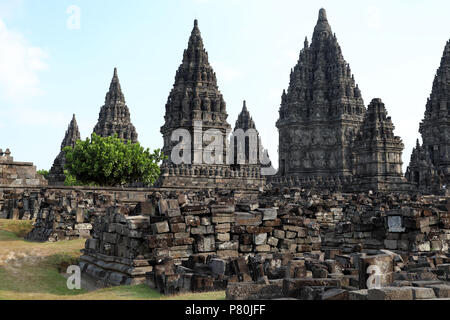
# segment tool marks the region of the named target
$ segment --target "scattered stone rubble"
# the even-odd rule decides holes
[[[91,239],[87,240],[80,264],[84,273],[104,285],[116,285],[145,283],[165,294],[172,294],[189,291],[227,290],[228,299],[256,299],[293,298],[306,300],[369,299],[383,295],[367,289],[368,267],[378,265],[381,275],[380,284],[400,293],[386,294],[386,299],[406,291],[425,296],[429,290],[413,289],[409,287],[447,286],[449,256],[448,251],[450,229],[448,225],[449,206],[448,198],[412,196],[397,194],[366,194],[354,195],[322,193],[294,189],[289,192],[270,191],[256,198],[224,192],[154,194],[149,201],[138,204],[134,209],[117,207],[108,208],[106,214],[95,216]],[[436,297],[443,297],[445,293],[439,293],[432,287]]]
[[[94,216],[105,214],[107,208],[115,205],[119,207],[133,207],[139,202],[145,201],[154,191],[150,190],[130,189],[125,190],[115,189],[77,188],[18,188],[6,187],[0,189],[0,218],[4,219],[25,220],[35,220],[34,227],[26,239],[34,241],[49,241],[70,240],[80,238],[90,238],[91,222]]]

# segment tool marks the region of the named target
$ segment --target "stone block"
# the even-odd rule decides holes
[[[216,250],[215,245],[215,237],[212,235],[208,236],[198,236],[195,243],[197,252],[201,253],[204,252],[212,252]]]
[[[431,288],[434,290],[434,291],[437,298],[450,298],[450,285],[442,284],[438,284],[440,285],[430,285],[426,287]]]
[[[436,296],[434,290],[431,288],[412,287],[411,288],[413,292],[413,296],[414,300],[432,299],[436,298]]]
[[[332,289],[325,291],[322,295],[321,299],[325,301],[344,300],[349,300],[349,291],[341,289]]]
[[[277,247],[279,241],[278,239],[274,237],[270,237],[267,241],[267,244],[273,246],[273,247]]]
[[[393,256],[385,254],[381,255],[362,257],[359,258],[359,289],[367,289],[367,283],[369,276],[368,271],[369,267],[374,266],[378,268],[379,274],[379,284],[382,286],[386,286],[390,285],[393,281],[393,273],[394,269],[393,260]]]
[[[248,283],[229,283],[226,290],[226,296],[227,300],[235,300],[239,301],[248,300],[263,300],[268,299],[283,298],[282,286],[281,282],[276,282],[268,285],[264,284]]]
[[[167,233],[170,231],[168,222],[166,221],[162,221],[164,222],[155,223],[151,225],[151,230],[152,228],[153,233],[157,233],[159,234],[163,233]]]
[[[273,208],[263,209],[261,208],[257,210],[261,212],[262,212],[263,216],[262,217],[263,221],[275,220],[277,217],[277,209]]]
[[[230,241],[230,233],[216,233],[216,240],[220,242],[225,242]]]
[[[360,301],[364,300],[368,300],[368,290],[366,289],[361,289],[363,290],[353,291],[349,292],[349,300]]]
[[[413,292],[411,287],[385,287],[377,289],[369,289],[368,294],[368,300],[377,300],[381,301],[390,300],[413,300]]]
[[[255,234],[254,237],[254,241],[253,241],[255,245],[265,245],[267,241],[267,233],[262,233],[260,234]]]
[[[241,226],[258,226],[262,224],[262,219],[261,215],[257,215],[249,213],[235,213],[235,221],[236,225]]]

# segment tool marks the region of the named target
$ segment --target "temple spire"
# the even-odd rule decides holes
[[[165,143],[163,151],[166,155],[170,155],[173,145],[170,141],[172,131],[181,128],[192,130],[196,121],[202,121],[203,127],[218,129],[226,135],[226,131],[230,126],[227,122],[226,104],[222,95],[219,90],[215,73],[209,62],[208,55],[204,46],[197,20],[195,20],[193,29],[188,41],[188,45],[183,54],[182,62],[175,75],[175,79],[173,87],[169,95],[166,105],[165,123],[161,128],[161,132],[165,138]],[[170,163],[170,157],[165,163]]]
[[[322,7],[319,11],[319,20],[317,21],[322,22],[326,22],[324,21],[328,22],[326,10],[323,8]]]
[[[322,8],[319,12],[319,15],[317,24],[314,30],[313,41],[314,43],[314,40],[318,40],[320,36],[326,32],[327,37],[328,36],[333,36],[332,30],[330,25],[329,25],[327,17],[326,10]]]
[[[246,131],[249,129],[256,129],[255,123],[254,122],[247,108],[247,105],[245,100],[244,99],[242,110],[238,117],[238,118],[235,125],[235,130],[240,129],[244,129],[242,130]]]
[[[74,113],[72,119],[67,129],[63,140],[61,144],[60,152],[54,161],[51,169],[50,170],[48,179],[50,185],[63,185],[65,178],[64,172],[65,158],[65,154],[63,150],[64,148],[69,146],[73,148],[75,147],[77,141],[80,140],[80,134],[78,125],[76,119],[75,115]]]
[[[68,146],[74,147],[76,143],[76,141],[80,139],[80,135],[79,128],[77,123],[75,114],[74,113],[71,121],[72,122],[70,122],[63,141],[61,145],[61,150]]]
[[[118,75],[117,68],[114,68],[114,71],[110,86],[105,98],[105,103],[100,110],[98,123],[95,125],[94,132],[98,135],[104,137],[112,136],[117,133],[118,137],[126,141],[130,141],[136,144],[138,136],[135,128],[131,122],[129,109],[126,103],[124,95],[122,91]]]
[[[110,85],[109,92],[107,93],[106,100],[108,101],[109,99],[113,100],[117,100],[121,101],[125,103],[125,98],[123,93],[121,87],[118,75],[117,68],[114,68],[114,71],[112,79]]]

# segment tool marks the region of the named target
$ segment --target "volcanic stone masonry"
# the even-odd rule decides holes
[[[321,8],[310,46],[306,39],[298,63],[291,72],[288,92],[283,92],[279,119],[277,123],[280,138],[279,145],[279,177],[307,179],[325,178],[342,179],[352,176],[351,149],[351,144],[361,126],[366,111],[360,90],[356,84],[349,65],[344,59],[336,37],[333,33],[327,19],[326,11]],[[303,180],[301,184],[307,183]]]
[[[441,189],[443,185],[448,185],[450,181],[450,116],[449,112],[450,108],[450,41],[448,41],[445,47],[440,66],[436,74],[434,81],[431,95],[427,102],[424,120],[420,125],[420,131],[424,145],[420,146],[419,142],[413,152],[406,176],[410,182],[414,184],[419,190],[431,192],[437,189]]]
[[[281,191],[273,189],[257,197],[243,194],[237,197],[231,192],[189,192],[155,193],[148,202],[140,203],[132,210],[115,207],[108,208],[105,215],[97,215],[93,224],[92,238],[87,240],[80,265],[85,275],[97,281],[98,285],[116,285],[145,283],[165,294],[195,291],[227,290],[228,299],[270,299],[280,297],[288,297],[306,300],[331,299],[389,299],[408,290],[408,295],[399,298],[418,299],[445,297],[450,293],[448,283],[450,273],[448,251],[450,240],[450,204],[448,197],[424,196],[411,196],[404,194],[347,195],[338,193],[319,193],[297,189]],[[367,268],[376,264],[382,272],[381,284],[384,288],[373,291],[367,289]],[[412,287],[423,287],[429,290],[418,289]]]
[[[65,134],[65,136],[61,144],[60,152],[54,161],[52,168],[49,172],[48,179],[49,184],[53,186],[60,186],[64,185],[65,177],[64,173],[65,159],[65,154],[63,150],[65,147],[69,146],[73,148],[75,147],[77,141],[80,140],[80,134],[76,118],[74,114],[72,119]]]
[[[358,184],[352,185],[355,191],[363,190],[390,191],[407,191],[409,187],[402,171],[402,153],[404,146],[400,137],[394,135],[394,127],[390,117],[387,117],[387,113],[384,103],[379,99],[374,99],[369,106],[363,123],[361,128],[352,144],[353,173]]]
[[[105,137],[112,136],[117,133],[118,138],[136,143],[138,139],[138,135],[134,126],[131,122],[129,109],[126,104],[125,98],[121,88],[116,68],[114,68],[114,73],[109,90],[106,95],[105,102],[100,111],[98,121],[93,132],[100,136]]]
[[[23,162],[16,162],[11,155],[11,151],[7,148],[5,152],[0,148],[0,185],[25,186],[43,186],[47,185],[47,180],[36,172],[36,168],[33,163]]]
[[[233,150],[233,157],[232,168],[238,171],[241,167],[245,169],[253,168],[260,171],[263,168],[272,170],[272,174],[276,174],[276,170],[273,167],[268,154],[267,150],[263,148],[262,141],[253,119],[248,111],[246,101],[244,101],[242,110],[237,119],[234,129],[234,133],[231,137],[230,146],[230,150]],[[239,130],[243,130],[241,132],[244,136],[240,138]],[[257,146],[257,148],[251,148],[251,146]],[[239,153],[242,157],[242,159],[239,158]],[[249,131],[253,129],[253,133]]]
[[[391,119],[386,116],[386,111],[380,99],[374,99],[369,107],[369,114],[367,114],[361,94],[352,74],[349,65],[343,58],[341,49],[327,19],[326,11],[321,8],[311,44],[306,40],[298,62],[291,74],[288,92],[283,92],[279,119],[277,123],[280,138],[279,149],[279,174],[271,180],[274,184],[347,191],[381,190],[394,191],[408,190],[409,186],[403,178],[401,157],[404,146],[399,138],[394,136]]]
[[[209,63],[208,53],[206,52],[198,25],[198,21],[196,19],[188,44],[188,48],[184,51],[182,63],[176,73],[174,86],[168,98],[166,106],[165,123],[161,128],[164,141],[164,146],[162,150],[168,158],[163,164],[161,168],[162,173],[157,185],[164,187],[175,186],[179,187],[192,185],[201,186],[208,186],[221,185],[221,187],[233,187],[240,185],[255,189],[262,187],[265,181],[258,167],[241,167],[237,170],[233,170],[226,162],[226,151],[228,135],[231,131],[231,127],[227,121],[226,103],[218,88],[216,75]],[[180,143],[171,141],[173,132],[179,129],[186,129],[192,137],[190,141],[184,141],[191,149],[191,163],[185,164],[175,164],[172,160],[172,149]],[[214,164],[206,164],[203,158],[203,150],[211,143],[212,139],[202,137],[207,130],[217,130],[217,139],[223,139],[223,154],[214,154],[215,159]],[[196,123],[200,123],[201,127],[194,128]]]

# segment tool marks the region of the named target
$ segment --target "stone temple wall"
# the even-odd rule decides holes
[[[8,149],[4,152],[0,148],[0,185],[23,186],[41,186],[49,184],[43,177],[36,172],[36,167],[32,163],[24,162],[16,162],[12,156],[10,150]]]
[[[114,205],[125,208],[134,206],[139,202],[145,201],[152,192],[150,189],[106,189],[71,187],[55,187],[51,188],[41,187],[6,187],[0,187],[0,218],[4,219],[27,220],[35,219],[34,228],[26,239],[36,241],[54,241],[75,239],[80,237],[89,238],[92,227],[91,222],[94,216],[105,214],[107,208]]]
[[[394,194],[326,194],[295,190],[285,193],[267,193],[252,200],[217,194],[211,198],[186,196],[182,193],[167,198],[156,195],[150,202],[142,203],[133,211],[125,212],[120,208],[109,208],[106,215],[98,216],[93,225],[92,238],[87,240],[81,264],[84,273],[97,280],[103,285],[137,284],[146,281],[159,288],[167,288],[162,284],[155,283],[162,274],[197,263],[210,263],[211,259],[232,260],[240,257],[284,255],[289,254],[297,258],[327,252],[332,255],[351,255],[389,249],[399,254],[433,254],[448,253],[450,234],[448,198],[430,197],[425,198]]]
[[[153,266],[161,259],[172,258],[178,266],[184,261],[189,260],[192,255],[207,256],[213,255],[226,259],[253,253],[288,252],[308,252],[320,249],[320,241],[319,228],[314,219],[306,219],[279,213],[276,207],[264,205],[248,197],[239,199],[235,194],[230,197],[221,197],[219,193],[213,198],[194,199],[181,193],[178,197],[153,199],[153,203],[141,204],[136,212],[126,216],[119,208],[110,208],[107,214],[97,219],[92,234],[93,238],[87,240],[81,264],[84,272],[100,281],[104,285],[136,284],[144,282],[146,273],[153,270]]]

